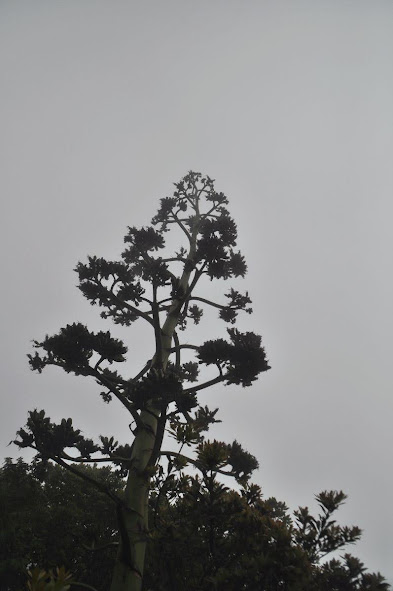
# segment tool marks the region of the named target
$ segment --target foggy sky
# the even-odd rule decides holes
[[[239,233],[238,245],[248,261],[249,273],[239,286],[252,296],[254,315],[239,317],[238,329],[261,333],[272,368],[250,389],[217,386],[199,399],[219,409],[222,422],[210,435],[230,441],[235,438],[259,459],[260,467],[253,480],[262,486],[265,496],[274,496],[294,507],[314,504],[313,495],[325,489],[343,489],[350,498],[337,516],[340,524],[356,524],[364,530],[362,541],[348,550],[393,583],[392,550],[393,514],[391,362],[392,352],[392,295],[393,3],[389,0],[185,1],[28,1],[3,0],[0,5],[1,229],[2,280],[1,301],[2,420],[2,457],[20,455],[16,446],[6,446],[26,420],[28,410],[43,407],[54,421],[70,415],[88,437],[114,433],[124,443],[130,431],[115,401],[107,407],[97,395],[97,385],[49,367],[41,376],[29,371],[26,357],[32,342],[75,320],[85,323],[93,330],[105,328],[128,342],[130,367],[136,371],[151,354],[151,335],[138,325],[127,330],[104,323],[76,288],[75,264],[90,254],[109,258],[120,256],[127,225],[145,226],[156,212],[159,198],[172,194],[172,184],[192,168],[216,179],[216,188],[226,193]],[[225,335],[225,324],[215,320],[201,324],[200,341]],[[225,288],[206,283],[206,293],[219,298]]]

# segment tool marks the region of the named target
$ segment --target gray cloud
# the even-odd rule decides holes
[[[393,114],[392,35],[393,5],[386,1],[316,2],[312,1],[254,2],[49,2],[39,0],[33,3],[4,1],[0,9],[0,64],[3,86],[0,98],[2,190],[1,242],[3,287],[1,295],[3,402],[3,455],[17,455],[17,449],[5,447],[25,419],[28,408],[44,407],[52,417],[71,416],[90,435],[119,428],[119,438],[128,434],[115,405],[104,406],[95,396],[95,385],[49,370],[40,377],[29,373],[25,356],[32,340],[76,319],[101,327],[101,321],[75,288],[74,264],[88,254],[115,256],[121,252],[126,225],[145,225],[155,212],[159,198],[171,192],[171,184],[192,168],[211,175],[230,200],[230,209],[239,226],[239,245],[247,256],[250,272],[243,284],[253,298],[254,315],[243,319],[242,326],[262,333],[273,369],[251,389],[219,388],[205,395],[210,404],[218,404],[223,421],[216,436],[238,439],[260,459],[261,468],[256,478],[266,493],[287,501],[292,507],[312,503],[312,495],[325,488],[343,488],[350,498],[340,518],[364,528],[363,539],[353,551],[373,570],[379,570],[393,583],[391,560],[392,433],[391,370],[392,299],[391,254]],[[151,350],[142,326],[127,336],[135,364],[142,363]],[[241,418],[244,403],[254,409],[247,421]],[[205,331],[225,330],[213,321]],[[140,339],[147,341],[142,353]]]

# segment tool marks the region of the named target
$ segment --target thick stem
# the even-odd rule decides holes
[[[149,482],[145,474],[134,469],[130,471],[125,493],[125,506],[118,505],[118,522],[120,535],[119,546],[112,580],[111,591],[140,591],[142,587],[142,580],[147,538],[148,534],[147,509]]]
[[[130,468],[125,491],[124,504],[118,508],[118,520],[120,536],[118,552],[110,591],[141,591],[146,547],[148,536],[148,506],[151,471],[152,454],[159,455],[155,443],[161,432],[163,425],[158,429],[161,413],[159,409],[154,406],[154,401],[148,401],[146,409],[141,411],[139,423],[135,436],[130,462]],[[174,299],[170,307],[165,321],[161,329],[160,339],[156,339],[156,354],[152,361],[152,368],[161,371],[165,371],[172,344],[172,339],[184,301],[179,295],[179,299]],[[186,294],[189,288],[190,277],[193,267],[191,263],[195,254],[198,229],[198,223],[195,223],[190,237],[190,248],[179,286],[178,294]],[[157,328],[157,317],[155,323]]]

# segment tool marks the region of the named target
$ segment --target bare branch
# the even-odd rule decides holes
[[[205,261],[201,268],[195,270],[194,278],[188,288],[185,296],[185,300],[189,299],[192,293],[192,292],[203,273],[206,266],[207,266],[207,262]]]
[[[167,262],[179,262],[186,263],[187,261],[188,260],[182,257],[171,257],[169,258],[164,258],[163,257],[162,262],[166,263]]]
[[[197,197],[200,198],[200,197],[205,190],[205,189],[208,184],[208,182],[205,182],[202,187],[198,192],[197,190]],[[208,215],[207,213],[206,215]]]
[[[140,300],[145,302],[149,304],[151,307],[152,303],[151,300],[150,300],[147,298],[140,296]],[[151,311],[145,313],[150,314],[151,314]]]
[[[178,351],[176,350],[185,349],[192,349],[198,351],[199,349],[199,347],[195,345],[187,344],[180,344],[168,349],[169,353],[175,353]]]
[[[107,496],[113,501],[117,504],[120,504],[122,501],[116,494],[111,491],[103,484],[91,477],[87,474],[68,464],[63,460],[59,457],[49,456],[53,461],[69,471],[93,485]]]
[[[211,209],[205,214],[205,217],[211,216],[212,217],[218,218],[220,216],[212,216],[212,212],[217,208],[217,204],[216,204],[214,205],[213,205]]]
[[[143,368],[135,377],[131,379],[128,383],[134,383],[138,381],[145,373],[147,373],[151,367],[152,360],[149,360]]]
[[[65,460],[74,462],[79,463],[99,463],[120,462],[125,463],[130,462],[130,458],[125,458],[118,456],[109,456],[105,458],[87,458],[80,456],[75,458],[67,454],[63,451],[60,457]]]
[[[94,367],[94,370],[97,370],[99,366],[105,359],[105,357],[101,356],[97,362]]]
[[[192,393],[196,392],[209,387],[225,380],[226,376],[222,374],[213,379],[196,386],[186,389],[183,390],[183,394]]]
[[[143,423],[138,413],[131,403],[127,399],[124,395],[115,388],[111,384],[110,380],[97,370],[92,369],[92,373],[91,374],[116,397],[131,414],[136,423],[137,427],[142,428],[144,427]]]
[[[174,331],[173,334],[175,345],[174,350],[175,348],[176,357],[175,364],[176,368],[179,368],[181,364],[180,348],[180,344],[178,336],[176,331]]]
[[[155,364],[157,363],[159,368],[161,368],[163,363],[162,354],[162,338],[160,322],[159,313],[159,307],[157,303],[157,286],[153,283],[153,307],[152,305],[154,326],[156,348],[155,355]]]
[[[168,302],[172,302],[173,298],[171,297],[166,297],[168,298],[164,298],[164,299],[157,302],[160,307],[163,303]]]
[[[199,301],[207,304],[211,306],[215,307],[219,309],[225,309],[229,307],[227,306],[218,304],[207,299],[200,297],[195,296],[191,296],[189,299],[189,301]]]
[[[171,212],[176,222],[186,235],[190,243],[191,243],[192,239],[190,234],[189,232],[183,224],[182,222],[173,211]]]

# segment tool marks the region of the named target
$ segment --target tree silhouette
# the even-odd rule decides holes
[[[41,372],[48,365],[59,366],[68,373],[92,377],[101,387],[100,394],[106,403],[116,398],[130,416],[134,440],[121,445],[111,436],[100,436],[100,442],[85,438],[68,417],[56,425],[43,411],[30,410],[26,426],[18,431],[17,445],[36,450],[36,460],[44,469],[49,459],[93,485],[115,502],[120,540],[110,591],[141,590],[147,540],[151,536],[148,521],[148,504],[152,478],[162,457],[184,464],[192,464],[205,474],[207,470],[232,475],[243,485],[257,465],[256,459],[235,441],[231,444],[206,440],[204,434],[215,421],[216,411],[198,404],[198,392],[219,383],[249,387],[261,373],[269,369],[260,337],[252,332],[241,333],[235,326],[239,311],[251,312],[249,296],[231,288],[225,294],[225,302],[216,302],[196,294],[201,279],[226,280],[245,276],[247,268],[243,255],[236,250],[237,228],[226,207],[228,201],[225,194],[216,192],[212,178],[191,171],[176,185],[173,196],[161,199],[160,208],[149,226],[138,229],[130,226],[125,237],[126,248],[118,262],[92,256],[86,263],[78,263],[79,288],[90,303],[102,307],[101,317],[127,327],[140,319],[151,329],[152,354],[143,367],[136,370],[133,378],[127,379],[114,368],[126,361],[127,346],[108,332],[93,332],[81,323],[74,323],[60,329],[59,333],[34,342],[35,354],[28,356],[31,369]],[[205,307],[217,308],[219,318],[232,326],[227,329],[228,336],[198,344],[183,343],[178,332],[185,331],[190,323],[199,324]],[[78,463],[111,462],[128,478],[123,496],[87,472],[74,466]],[[162,449],[164,435],[168,427],[182,447],[188,444],[196,446],[194,457]],[[181,230],[185,243],[176,253],[164,253],[166,233],[176,228]],[[216,376],[202,381],[199,376],[201,365],[216,368]],[[183,361],[183,350],[195,353],[194,361]]]

